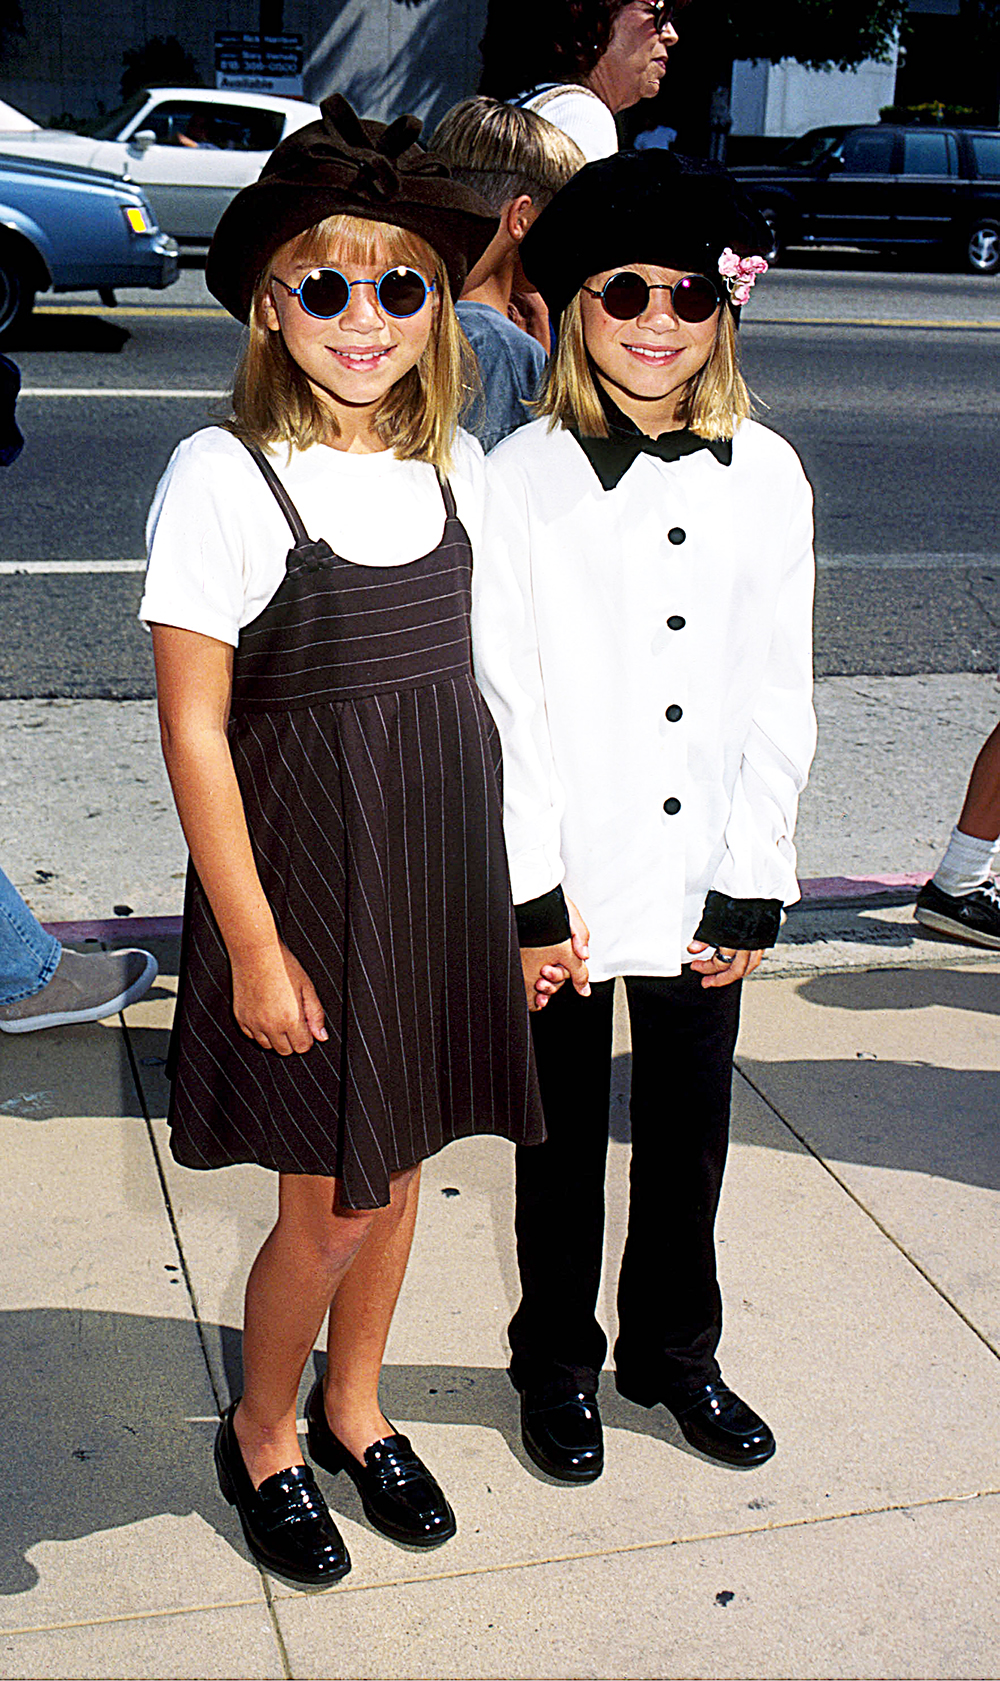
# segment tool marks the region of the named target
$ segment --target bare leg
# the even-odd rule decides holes
[[[994,840],[1000,833],[1000,726],[998,724],[982,747],[973,767],[964,804],[957,826],[961,833],[981,840]]]
[[[247,1282],[243,1341],[244,1393],[233,1422],[246,1467],[255,1485],[276,1472],[303,1461],[296,1430],[296,1400],[301,1375],[331,1300],[380,1214],[346,1212],[334,1209],[335,1181],[317,1176],[279,1175],[279,1218],[255,1259]]]
[[[392,1431],[379,1406],[378,1385],[388,1334],[409,1257],[418,1207],[420,1167],[393,1179],[391,1204],[374,1215],[367,1239],[340,1284],[330,1310],[327,1372],[324,1387],[324,1400],[328,1420],[336,1436],[360,1462],[367,1447]]]

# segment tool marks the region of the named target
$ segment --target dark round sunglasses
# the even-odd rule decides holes
[[[314,318],[328,320],[338,316],[347,306],[354,286],[373,286],[380,306],[386,314],[399,318],[411,317],[420,311],[434,286],[432,281],[429,286],[420,273],[408,267],[398,266],[387,271],[378,279],[358,279],[350,282],[339,270],[332,267],[320,267],[313,270],[295,287],[274,276],[290,295],[297,298],[303,310]]]
[[[673,312],[679,319],[689,323],[698,323],[708,320],[721,304],[720,292],[708,277],[695,274],[686,275],[672,285],[647,282],[635,271],[624,271],[612,276],[599,291],[587,286],[581,288],[592,296],[600,299],[606,312],[617,320],[630,320],[643,314],[649,305],[652,290],[667,290],[670,294]]]
[[[674,14],[677,8],[675,0],[650,0],[650,9],[652,22],[657,33],[661,33],[668,25],[672,23]]]

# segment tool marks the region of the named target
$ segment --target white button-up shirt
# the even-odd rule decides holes
[[[485,534],[474,572],[473,639],[478,680],[500,728],[504,748],[505,822],[515,903],[534,899],[561,882],[591,928],[591,977],[678,974],[711,888],[727,896],[792,902],[798,898],[792,837],[797,805],[816,743],[811,697],[812,496],[797,455],[781,437],[751,421],[738,428],[729,467],[704,449],[670,464],[642,453],[613,490],[605,491],[573,434],[539,419],[502,442],[489,458]]]

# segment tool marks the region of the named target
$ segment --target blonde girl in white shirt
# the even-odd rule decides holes
[[[775,1450],[769,1426],[724,1384],[716,1357],[722,1319],[712,1234],[727,1150],[731,1079],[742,983],[777,937],[782,906],[798,898],[791,831],[814,746],[811,682],[812,521],[810,488],[791,446],[753,420],[735,349],[739,311],[765,264],[768,231],[731,177],[713,166],[652,150],[589,163],[546,207],[523,244],[523,266],[561,327],[538,420],[498,446],[488,461],[487,545],[476,608],[478,677],[501,725],[505,760],[505,825],[549,1139],[536,1151],[518,1151],[516,1223],[522,1299],[510,1327],[512,1380],[521,1393],[524,1446],[545,1471],[572,1482],[599,1476],[604,1452],[596,1390],[608,1343],[595,1315],[602,1257],[614,977],[624,977],[632,1034],[630,1226],[618,1285],[617,1389],[640,1404],[668,1406],[691,1444],[726,1464],[759,1465]],[[506,706],[492,675],[515,666],[525,704]]]
[[[153,629],[165,756],[191,855],[172,1061],[171,1150],[190,1169],[252,1162],[276,1174],[277,1220],[249,1271],[244,1318],[242,1396],[233,1397],[218,1430],[214,1455],[222,1493],[237,1508],[249,1550],[263,1568],[313,1586],[343,1577],[351,1562],[296,1435],[300,1378],[326,1318],[327,1367],[304,1401],[311,1460],[354,1481],[370,1523],[398,1542],[430,1548],[454,1536],[457,1520],[435,1478],[379,1408],[379,1369],[414,1230],[421,1162],[456,1136],[489,1132],[526,1144],[543,1133],[503,843],[497,732],[472,675],[470,637],[472,543],[481,515],[484,467],[478,444],[455,429],[464,380],[462,339],[451,300],[495,233],[495,217],[417,142],[417,120],[364,124],[337,94],[322,103],[322,117],[282,143],[221,219],[206,266],[209,288],[248,329],[228,427],[206,429],[179,447],[158,490],[149,525],[150,562],[141,614]]]

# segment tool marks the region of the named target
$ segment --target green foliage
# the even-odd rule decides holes
[[[940,101],[933,101],[924,104],[908,105],[888,105],[880,108],[879,113],[880,120],[893,124],[938,125],[945,124],[974,125],[980,120],[976,108],[950,104]]]
[[[791,4],[764,6],[742,5],[731,0],[721,8],[733,58],[778,62],[784,58],[796,59],[812,68],[853,68],[866,59],[886,59],[907,9],[907,0],[792,0]],[[967,0],[967,3],[982,5],[1000,13],[1000,0]]]
[[[126,101],[142,88],[152,86],[202,86],[203,82],[192,55],[185,50],[177,38],[173,35],[164,37],[157,36],[150,39],[141,47],[126,49],[123,55],[124,70],[121,79],[121,98]]]

